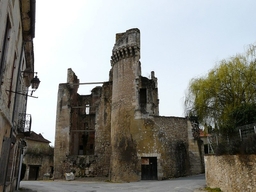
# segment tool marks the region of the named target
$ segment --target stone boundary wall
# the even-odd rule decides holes
[[[147,135],[144,135],[143,140],[148,142],[155,141],[149,145],[153,147],[152,148],[154,153],[158,153],[162,155],[158,159],[160,163],[158,167],[159,169],[158,175],[161,176],[159,179],[167,179],[175,177],[179,177],[189,175],[191,174],[190,169],[189,155],[188,146],[187,119],[184,118],[174,117],[154,116],[151,123],[150,119],[145,120],[145,129],[144,129],[147,133]],[[139,148],[143,149],[144,145]],[[152,128],[150,128],[150,124],[152,124]],[[149,130],[153,130],[150,134]],[[140,151],[146,152],[144,149]]]
[[[212,156],[204,156],[205,162],[205,171],[206,183],[208,187],[215,188],[219,188],[225,192],[243,192],[241,191],[251,192],[255,191],[256,187],[256,155],[234,155]]]

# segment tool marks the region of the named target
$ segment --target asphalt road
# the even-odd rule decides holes
[[[197,189],[205,187],[205,174],[191,176],[187,177],[177,178],[169,180],[159,181],[143,181],[127,183],[113,183],[109,182],[89,181],[76,181],[78,180],[70,181],[59,180],[51,181],[22,181],[20,185],[21,188],[20,191],[24,192],[28,191],[33,192],[129,192],[188,192],[192,192]]]

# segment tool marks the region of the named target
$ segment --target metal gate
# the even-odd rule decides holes
[[[144,180],[157,180],[157,157],[142,157],[141,160],[141,179]]]

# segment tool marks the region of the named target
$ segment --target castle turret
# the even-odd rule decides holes
[[[111,170],[110,176],[112,181],[120,182],[123,181],[135,181],[140,180],[138,173],[139,166],[138,162],[136,145],[132,137],[132,132],[136,108],[139,106],[138,101],[138,92],[137,87],[141,73],[140,60],[140,33],[139,29],[131,29],[123,33],[116,34],[116,42],[113,49],[111,58],[112,70],[112,78],[113,82],[112,93],[111,130],[111,143],[112,147]]]

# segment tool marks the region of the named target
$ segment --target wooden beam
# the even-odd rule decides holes
[[[102,84],[106,82],[88,82],[86,83],[70,83],[70,85],[87,85],[98,84]]]

